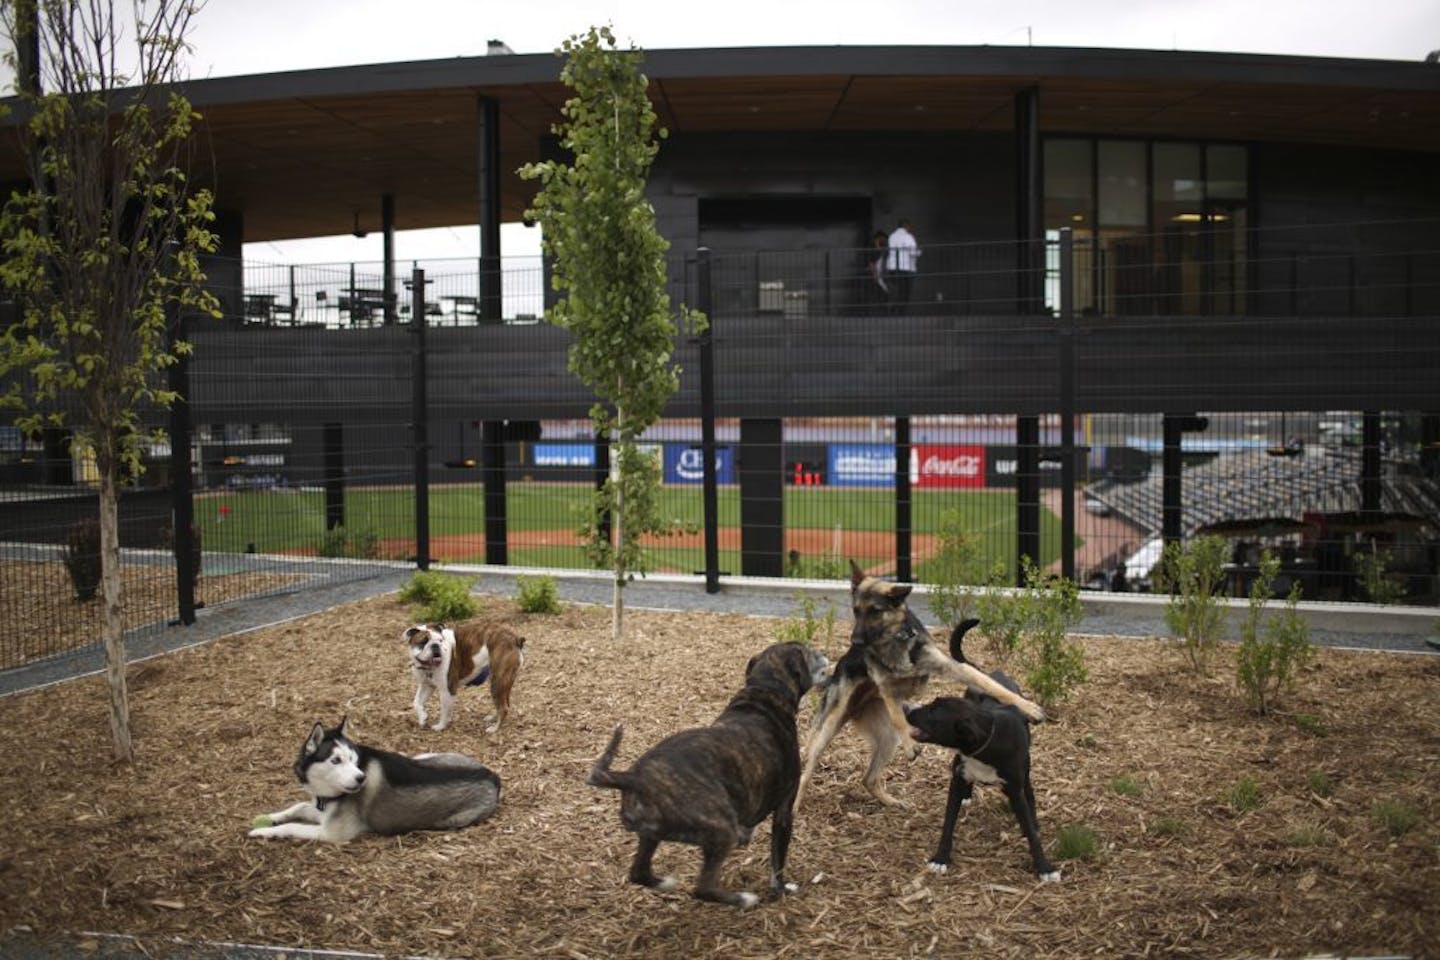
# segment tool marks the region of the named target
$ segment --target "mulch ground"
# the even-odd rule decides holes
[[[628,612],[625,641],[611,641],[607,608],[573,607],[556,616],[520,615],[502,598],[486,598],[488,613],[515,624],[529,640],[510,725],[495,738],[482,733],[488,696],[470,691],[449,731],[416,729],[400,631],[411,618],[394,597],[380,598],[148,661],[130,672],[137,763],[111,767],[104,679],[89,678],[0,701],[7,748],[0,757],[0,934],[23,926],[45,940],[88,930],[135,933],[152,956],[164,956],[176,940],[256,943],[454,957],[982,957],[1298,956],[1311,952],[1431,955],[1440,938],[1440,658],[1322,650],[1275,717],[1255,718],[1237,699],[1229,666],[1207,680],[1189,673],[1168,641],[1083,637],[1092,677],[1054,721],[1036,728],[1033,769],[1042,833],[1052,851],[1061,828],[1083,824],[1099,839],[1092,859],[1062,861],[1063,882],[1040,885],[1029,872],[1025,844],[997,789],[982,787],[960,826],[950,875],[932,876],[923,867],[939,833],[950,763],[934,748],[889,770],[891,788],[911,809],[880,808],[858,785],[866,756],[853,732],[834,743],[799,816],[787,874],[802,891],[744,912],[625,884],[633,840],[618,823],[618,795],[582,783],[615,722],[627,724],[618,767],[673,730],[710,722],[739,684],[747,658],[774,639],[776,621],[717,614]],[[457,833],[363,838],[343,847],[247,839],[251,818],[301,799],[290,766],[311,724],[349,715],[362,740],[400,751],[464,750],[492,766],[505,780],[500,812],[491,821]],[[768,874],[768,825],[727,866],[728,882],[763,892]],[[699,868],[694,848],[664,844],[655,865],[689,887]],[[1231,791],[1247,777],[1259,790],[1254,809],[1236,810]],[[824,642],[833,659],[844,645],[839,635]]]

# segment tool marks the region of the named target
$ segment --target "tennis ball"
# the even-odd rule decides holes
[[[252,822],[253,828],[261,828],[270,827],[274,825],[272,818],[268,815],[263,814],[256,816]]]

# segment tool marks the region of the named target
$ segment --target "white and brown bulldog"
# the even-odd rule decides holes
[[[408,644],[412,672],[417,683],[413,706],[417,721],[423,728],[427,721],[426,703],[432,690],[439,694],[440,716],[433,729],[444,730],[452,720],[455,700],[463,687],[480,685],[489,680],[495,711],[485,732],[492,734],[498,731],[509,711],[512,688],[524,659],[524,638],[499,623],[479,621],[451,627],[442,623],[413,625],[404,631],[402,637]]]

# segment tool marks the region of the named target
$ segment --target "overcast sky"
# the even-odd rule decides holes
[[[482,55],[490,38],[502,40],[517,53],[544,53],[593,24],[611,24],[619,40],[645,49],[817,45],[968,45],[1145,48],[1325,56],[1417,61],[1440,46],[1440,0],[1013,0],[1006,2],[959,0],[828,0],[822,2],[734,0],[702,5],[676,0],[615,0],[502,2],[481,0],[211,0],[193,24],[191,77],[226,76],[371,63]],[[380,258],[378,234],[368,238],[253,245],[246,256],[268,261],[309,262]],[[399,257],[472,256],[478,248],[478,233],[471,228],[402,234],[397,241]],[[501,246],[507,254],[528,252],[535,232],[508,226]]]

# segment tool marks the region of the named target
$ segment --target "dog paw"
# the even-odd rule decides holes
[[[672,876],[664,876],[658,878],[653,885],[653,889],[662,892],[670,892],[676,890],[679,886],[679,882]]]
[[[1058,870],[1050,871],[1039,874],[1039,881],[1042,883],[1059,883],[1061,880],[1061,872]]]
[[[430,728],[437,732],[443,731],[448,727],[448,723],[442,723],[438,722]]]
[[[973,803],[973,798],[966,798],[961,801],[961,807],[970,807]]]
[[[258,827],[248,831],[248,836],[252,838],[268,838],[274,835],[274,827]]]
[[[788,894],[798,893],[800,889],[800,885],[795,882],[785,882],[782,887],[782,892]]]
[[[485,733],[488,735],[493,735],[499,732],[500,725],[497,721],[485,727]]]
[[[926,867],[929,872],[939,875],[944,875],[948,874],[948,864],[932,860],[927,862]]]
[[[753,893],[743,891],[736,894],[737,903],[737,907],[743,910],[754,906],[759,903],[759,897]]]

